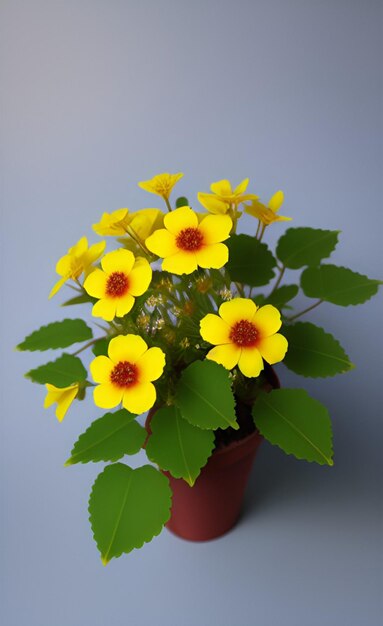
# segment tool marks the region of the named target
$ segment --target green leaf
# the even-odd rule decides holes
[[[185,206],[189,206],[189,203],[187,198],[185,197],[178,197],[175,204],[176,208],[184,207]]]
[[[305,322],[300,322],[293,325],[285,325],[283,332],[288,341],[288,351],[283,362],[288,368],[298,374],[308,377],[326,377],[335,375],[352,369],[355,366],[350,362],[349,358],[337,340],[331,334],[327,333],[321,328],[311,323]]]
[[[61,304],[62,307],[81,304],[87,303],[91,303],[93,304],[98,301],[97,300],[97,299],[92,297],[86,293],[84,293],[70,299],[66,301]]]
[[[102,338],[96,342],[95,343],[92,347],[92,351],[95,356],[101,356],[99,355],[107,356],[108,354],[108,348],[110,340],[110,338]]]
[[[264,304],[271,304],[277,308],[280,309],[284,308],[286,304],[294,298],[295,298],[299,291],[298,285],[291,284],[293,285],[285,285],[278,288],[270,295],[264,299]]]
[[[175,403],[181,411],[181,415],[192,425],[205,429],[226,428],[230,426],[235,429],[239,428],[236,419],[234,397],[231,388],[231,384],[228,371],[220,365],[212,361],[197,361],[188,366],[183,372],[176,388],[175,397]]]
[[[231,277],[232,281],[246,284],[254,287],[268,284],[275,274],[273,270],[276,265],[276,261],[266,244],[260,242],[253,237],[243,234],[238,235],[232,235],[226,243],[229,249],[229,260],[226,266]]]
[[[66,466],[81,463],[104,461],[115,461],[127,454],[136,454],[142,447],[146,439],[147,433],[145,429],[135,421],[136,415],[129,413],[126,409],[122,409],[114,413],[107,413],[102,417],[94,421],[90,426],[79,438],[75,444],[71,452],[71,456],[65,463]]]
[[[271,443],[278,446],[288,454],[292,454],[297,458],[324,464],[333,465],[332,456],[332,435],[330,418],[327,410],[321,403],[309,396],[304,389],[279,389],[266,393],[261,393],[253,408],[253,415],[256,426],[264,437]]]
[[[82,342],[92,338],[92,331],[82,319],[66,319],[59,322],[54,322],[42,327],[36,331],[27,336],[24,341],[17,346],[17,350],[40,351],[51,349],[64,348],[78,342]]]
[[[175,406],[163,408],[156,412],[150,423],[151,435],[146,446],[146,451],[149,459],[156,463],[163,469],[168,471],[176,478],[183,478],[191,487],[205,465],[214,448],[214,432],[210,430],[204,430],[192,425],[180,416],[179,411]]]
[[[302,273],[301,280],[301,286],[305,295],[309,297],[316,298],[342,306],[355,305],[360,304],[368,300],[377,293],[378,288],[382,281],[374,280],[370,279],[366,276],[355,272],[349,269],[332,265],[323,265],[319,267],[308,268]]]
[[[79,358],[65,353],[55,361],[50,362],[35,369],[30,370],[25,376],[33,382],[41,384],[49,383],[61,388],[69,386],[74,383],[86,380],[87,376],[87,372]]]
[[[292,269],[297,269],[307,265],[316,265],[324,258],[330,256],[337,244],[339,231],[335,231],[307,228],[289,228],[279,240],[276,251],[278,257],[285,267]]]
[[[171,495],[168,479],[153,467],[148,465],[135,469],[121,463],[117,463],[106,467],[102,473],[98,476],[93,486],[89,501],[90,521],[97,546],[101,554],[102,563],[106,565],[113,557],[119,557],[123,553],[129,553],[135,548],[139,548],[159,534],[170,517]]]

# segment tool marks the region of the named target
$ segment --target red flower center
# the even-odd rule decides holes
[[[113,297],[122,297],[127,291],[129,284],[128,277],[122,272],[117,271],[110,274],[107,281],[106,288],[106,295]]]
[[[190,252],[194,252],[198,250],[202,247],[203,243],[203,236],[199,229],[193,227],[189,227],[180,231],[176,239],[176,243],[177,247],[183,250]]]
[[[138,380],[138,369],[136,365],[125,361],[121,361],[116,364],[112,371],[110,375],[110,379],[112,383],[120,387],[124,387],[125,388],[130,387],[135,384]]]
[[[247,320],[242,320],[237,322],[232,326],[230,334],[230,340],[238,346],[241,347],[248,347],[255,346],[257,342],[258,334],[257,329],[253,323]]]

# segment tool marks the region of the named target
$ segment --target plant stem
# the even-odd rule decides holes
[[[150,255],[150,253],[147,249],[145,245],[144,245],[136,234],[134,230],[131,226],[128,226],[126,230],[127,234],[133,239],[142,250],[145,254],[146,255]]]
[[[324,300],[320,299],[312,305],[308,307],[300,312],[291,317],[285,318],[289,321],[292,321],[296,319],[320,305],[323,301]]]
[[[171,212],[172,212],[172,209],[168,198],[164,196],[163,195],[168,211]]]
[[[245,297],[245,294],[243,286],[240,283],[236,282],[235,284],[239,294],[241,297]]]
[[[76,356],[89,347],[93,345],[98,341],[101,339],[107,338],[106,337],[106,336],[104,337],[99,337],[90,341],[83,346],[82,347],[72,354],[72,356]]]
[[[68,287],[72,289],[73,290],[77,291],[78,293],[82,293],[82,288],[81,290],[76,287],[73,285],[67,282],[66,285]]]
[[[258,238],[261,243],[266,227],[266,224],[262,224],[261,230],[260,231],[259,238]]]
[[[286,268],[283,264],[281,268],[279,268],[280,273],[277,279],[275,284],[270,293],[269,296],[276,291],[280,284],[284,275]]]
[[[261,222],[262,221],[258,220],[258,224],[255,236],[255,238],[259,239],[258,238],[261,226]]]

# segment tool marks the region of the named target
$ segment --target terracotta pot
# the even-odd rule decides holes
[[[173,494],[171,518],[167,524],[167,528],[179,537],[192,541],[207,541],[218,537],[228,532],[236,523],[240,515],[244,493],[257,450],[262,440],[262,436],[256,431],[246,437],[214,452],[201,472],[192,488],[184,480],[174,478],[167,472],[162,472],[168,477]],[[271,387],[276,388],[280,387],[279,380],[271,367],[266,373]],[[146,426],[149,432],[151,415],[149,413]]]

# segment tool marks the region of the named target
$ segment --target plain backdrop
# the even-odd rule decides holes
[[[60,307],[61,295],[48,303],[47,295],[55,279],[55,261],[83,235],[96,242],[91,226],[105,210],[160,206],[156,198],[137,188],[137,182],[163,171],[186,173],[177,190],[196,206],[196,191],[207,191],[211,182],[226,177],[236,184],[249,175],[252,190],[266,200],[279,188],[287,197],[282,213],[294,217],[293,224],[342,230],[342,236],[332,261],[381,279],[382,197],[381,5],[373,0],[4,0],[0,4],[1,88],[1,405],[1,623],[5,626],[208,626],[215,623],[225,626],[344,626],[377,626],[382,623],[381,591],[382,575],[380,491],[382,415],[381,347],[382,301],[380,296],[359,307],[342,308],[324,304],[309,317],[338,338],[357,367],[351,373],[326,380],[302,379],[278,366],[282,384],[305,388],[330,408],[334,426],[335,466],[330,469],[298,461],[265,442],[254,467],[241,523],[227,536],[206,544],[187,543],[166,532],[142,549],[102,567],[87,520],[87,495],[100,466],[62,467],[75,439],[99,413],[90,400],[74,406],[61,425],[52,411],[43,411],[44,390],[22,378],[25,371],[52,358],[53,353],[17,353],[13,347],[34,329],[69,313]],[[269,229],[268,241],[272,247],[285,226],[278,224]],[[241,227],[250,233],[255,226],[249,217]],[[88,308],[69,312],[89,315]]]

